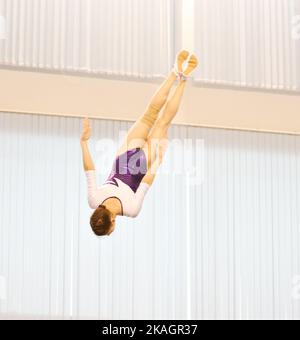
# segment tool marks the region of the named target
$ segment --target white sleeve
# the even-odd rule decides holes
[[[101,202],[101,195],[99,195],[100,193],[97,187],[96,175],[96,171],[94,170],[90,171],[86,171],[87,185],[87,190],[88,202],[91,209],[97,209]]]
[[[145,196],[148,191],[150,187],[149,185],[145,183],[141,183],[138,189],[135,194],[135,202],[134,206],[132,210],[132,217],[137,217],[139,213],[141,210]]]

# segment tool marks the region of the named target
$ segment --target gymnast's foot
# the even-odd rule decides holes
[[[184,72],[183,73],[182,78],[183,80],[187,80],[187,79],[193,71],[197,68],[198,64],[198,60],[196,56],[197,55],[193,55],[195,54],[191,55],[188,61],[188,64]]]
[[[182,51],[178,53],[177,58],[177,64],[178,72],[181,73],[183,72],[183,66],[184,62],[188,59],[189,55],[189,52],[185,50],[182,50]]]
[[[184,63],[187,59],[189,55],[189,52],[185,50],[182,50],[182,51],[178,53],[176,57],[176,61],[174,66],[174,70],[173,70],[177,77],[180,78],[183,73],[183,65]]]

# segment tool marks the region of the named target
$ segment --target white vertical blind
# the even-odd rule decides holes
[[[6,299],[0,300],[0,314],[16,314],[48,317],[118,319],[211,319],[300,318],[300,302],[293,298],[293,280],[300,275],[300,197],[300,137],[293,136],[181,127],[173,127],[171,136],[173,140],[157,180],[147,196],[141,215],[136,220],[120,219],[115,233],[109,238],[97,239],[92,233],[89,226],[90,211],[87,205],[85,183],[78,140],[81,125],[78,119],[0,113],[0,275],[2,284],[7,286]],[[98,170],[99,183],[103,182],[111,166],[120,131],[126,131],[131,124],[123,122],[93,121],[93,138],[91,146]]]
[[[300,13],[300,0],[195,0],[195,38],[196,50],[202,60],[202,65],[197,72],[196,77],[197,82],[211,84],[273,90],[300,91],[300,71],[299,62],[300,40],[296,40],[293,34],[293,18]]]
[[[10,0],[0,0],[1,15],[6,19],[7,31],[7,38],[0,41],[0,65],[64,72],[80,72],[99,75],[147,78],[159,77],[169,71],[174,59],[173,24],[174,0]]]
[[[300,307],[299,300],[293,299],[293,280],[300,271],[299,253],[300,203],[299,197],[300,155],[300,137],[241,132],[202,130],[198,131],[205,141],[205,180],[194,194],[193,232],[192,255],[195,276],[192,289],[193,303],[193,314],[195,318],[224,319],[299,319]]]
[[[185,191],[184,181],[179,181],[173,191],[168,190],[175,185],[175,176],[163,175],[157,180],[156,187],[150,190],[142,213],[137,220],[120,219],[118,229],[111,238],[97,239],[89,228],[89,216],[91,212],[87,205],[85,177],[82,168],[78,137],[80,130],[80,120],[73,119],[7,114],[0,114],[0,138],[1,142],[0,165],[0,273],[7,281],[7,299],[0,301],[0,313],[62,317],[88,317],[104,319],[145,318],[163,318],[178,319],[185,318],[186,308],[186,256],[184,223],[187,212],[180,210],[181,202],[171,197]],[[94,157],[99,170],[105,163],[104,172],[99,172],[99,183],[103,182],[111,167],[120,130],[127,131],[130,123],[93,121],[94,139],[92,145]],[[107,153],[107,142],[95,143],[99,139],[111,139],[115,147],[111,153]],[[162,214],[160,209],[170,209],[170,214]],[[164,201],[160,194],[164,191]]]
[[[173,65],[175,53],[180,48],[182,33],[184,42],[190,42],[189,36],[195,36],[195,49],[202,64],[195,74],[196,81],[203,84],[240,87],[269,90],[299,92],[300,88],[300,40],[292,33],[298,23],[293,21],[300,12],[300,0],[195,0],[195,25],[194,32],[186,32],[176,28],[182,20],[180,5],[188,7],[184,1],[174,0],[0,0],[0,26],[6,25],[6,39],[0,39],[0,66],[59,72],[81,73],[100,76],[134,78],[156,78],[166,74]]]

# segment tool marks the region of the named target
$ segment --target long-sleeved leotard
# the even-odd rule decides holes
[[[91,171],[86,171],[88,190],[88,201],[91,208],[96,209],[107,200],[110,198],[116,198],[120,201],[122,208],[122,215],[129,217],[136,217],[140,211],[146,194],[150,186],[142,181],[147,171],[147,163],[144,151],[140,149],[133,149],[116,158],[111,174],[105,184],[99,187],[97,185],[95,170]]]

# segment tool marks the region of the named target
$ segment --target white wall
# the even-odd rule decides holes
[[[78,137],[80,126],[80,119],[10,114],[0,114],[0,268],[1,286],[6,286],[6,300],[0,293],[0,313],[69,317],[174,319],[195,318],[300,318],[300,301],[293,300],[293,278],[300,274],[299,244],[300,178],[300,137],[173,126],[172,137],[179,139],[170,147],[166,160],[154,186],[148,194],[142,213],[137,220],[120,219],[118,228],[112,237],[101,239],[94,237],[88,225],[90,211],[86,201],[85,179],[82,171]],[[100,171],[98,180],[103,181],[114,157],[112,152],[105,154],[102,149],[103,143],[95,144],[97,139],[106,138],[117,142],[120,130],[126,130],[131,124],[98,120],[93,122],[94,134],[92,149]]]
[[[90,77],[63,76],[54,74],[45,74],[37,72],[22,72],[7,70],[0,70],[0,79],[4,82],[0,92],[0,111],[7,112],[27,113],[66,116],[81,117],[89,116],[95,118],[128,121],[136,121],[160,84],[150,82],[130,81],[122,81]],[[285,94],[210,88],[201,88],[188,83],[180,110],[174,121],[176,124],[194,126],[233,129],[291,134],[300,134],[300,96]]]

